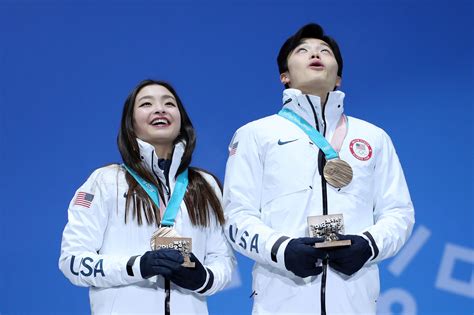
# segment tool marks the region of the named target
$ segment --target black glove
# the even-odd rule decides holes
[[[183,262],[183,256],[177,250],[169,249],[161,249],[159,250],[148,251],[141,257],[140,264],[140,269],[142,277],[146,279],[163,273],[163,263],[172,262],[178,264]]]
[[[183,267],[184,258],[179,250],[171,249],[159,249],[161,250],[147,251],[142,257],[140,263],[141,273],[143,278],[148,278],[156,275],[160,275],[181,287],[191,290],[195,290],[203,286],[207,277],[207,273],[205,268],[192,252],[190,255],[190,260],[195,263],[195,267],[191,268]]]
[[[351,240],[351,245],[346,247],[336,248],[331,249],[328,251],[329,255],[329,266],[338,271],[346,275],[350,276],[359,271],[372,255],[372,251],[367,240],[358,235],[342,235],[338,234],[339,240]]]
[[[326,258],[327,254],[326,250],[318,249],[313,247],[315,243],[324,241],[322,238],[308,237],[300,238],[292,239],[288,244],[285,250],[284,256],[286,269],[292,272],[296,275],[303,278],[305,277],[319,275],[322,271],[322,267],[316,267],[317,261]]]
[[[177,285],[183,288],[191,290],[196,290],[202,287],[206,281],[207,275],[206,269],[193,253],[190,254],[190,260],[196,264],[194,268],[183,267],[181,264],[183,263],[183,259],[182,254],[178,252],[181,256],[181,261],[172,262],[168,260],[162,264],[162,269],[160,273],[162,275]]]

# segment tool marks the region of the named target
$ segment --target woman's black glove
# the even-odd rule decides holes
[[[140,269],[142,277],[146,279],[150,278],[150,277],[162,274],[162,272],[167,270],[163,270],[163,264],[167,264],[168,262],[172,262],[179,263],[179,261],[183,262],[183,257],[179,251],[171,249],[162,249],[158,250],[148,251],[140,258]]]
[[[170,280],[177,285],[183,288],[191,290],[196,290],[200,288],[206,283],[207,273],[206,269],[192,252],[190,255],[190,260],[196,264],[194,268],[183,267],[182,265],[183,259],[175,263],[174,264],[168,261],[166,266],[163,267],[168,269],[167,270],[163,270],[162,275],[166,278]]]
[[[148,278],[156,275],[160,275],[185,289],[194,290],[201,288],[207,280],[207,272],[201,262],[197,259],[193,253],[190,254],[190,260],[196,264],[194,268],[183,267],[182,265],[184,261],[183,255],[178,250],[172,249],[162,249],[146,252],[142,257],[140,263],[141,272],[143,278]]]

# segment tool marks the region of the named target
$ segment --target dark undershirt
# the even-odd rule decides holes
[[[171,160],[167,159],[160,159],[162,158],[158,159],[158,167],[162,170],[163,170],[165,178],[168,179],[171,164]]]

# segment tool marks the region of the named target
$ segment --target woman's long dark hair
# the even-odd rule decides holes
[[[224,223],[223,210],[219,199],[211,186],[198,171],[205,172],[205,170],[189,167],[196,142],[195,131],[187,113],[181,101],[174,88],[167,82],[152,80],[144,80],[135,87],[128,96],[124,104],[120,128],[117,140],[119,149],[123,162],[137,172],[142,178],[158,187],[160,195],[164,201],[162,183],[145,169],[141,164],[138,142],[134,127],[134,105],[137,94],[145,87],[151,85],[159,85],[164,87],[172,93],[176,100],[181,117],[181,127],[179,136],[175,139],[174,144],[184,140],[186,145],[176,176],[188,168],[189,183],[184,199],[192,225],[209,226],[211,209],[220,225]],[[137,220],[139,225],[143,224],[142,214],[148,224],[159,223],[161,219],[159,210],[144,190],[128,172],[125,173],[128,188],[126,199],[125,223],[127,220],[128,210],[133,203],[133,218]],[[221,184],[215,176],[209,173],[213,176],[222,192]]]

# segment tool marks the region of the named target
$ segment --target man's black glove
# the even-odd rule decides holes
[[[305,277],[319,275],[322,271],[322,267],[316,267],[316,263],[320,260],[326,258],[327,254],[326,250],[318,249],[313,247],[315,243],[324,241],[322,238],[306,237],[304,238],[300,238],[292,239],[288,244],[285,250],[284,257],[286,269],[292,272],[296,275],[303,278]]]
[[[358,235],[342,235],[338,234],[339,240],[351,240],[351,245],[346,247],[335,248],[328,250],[329,256],[329,266],[338,271],[346,275],[350,276],[359,271],[372,255],[372,251],[367,240]]]

